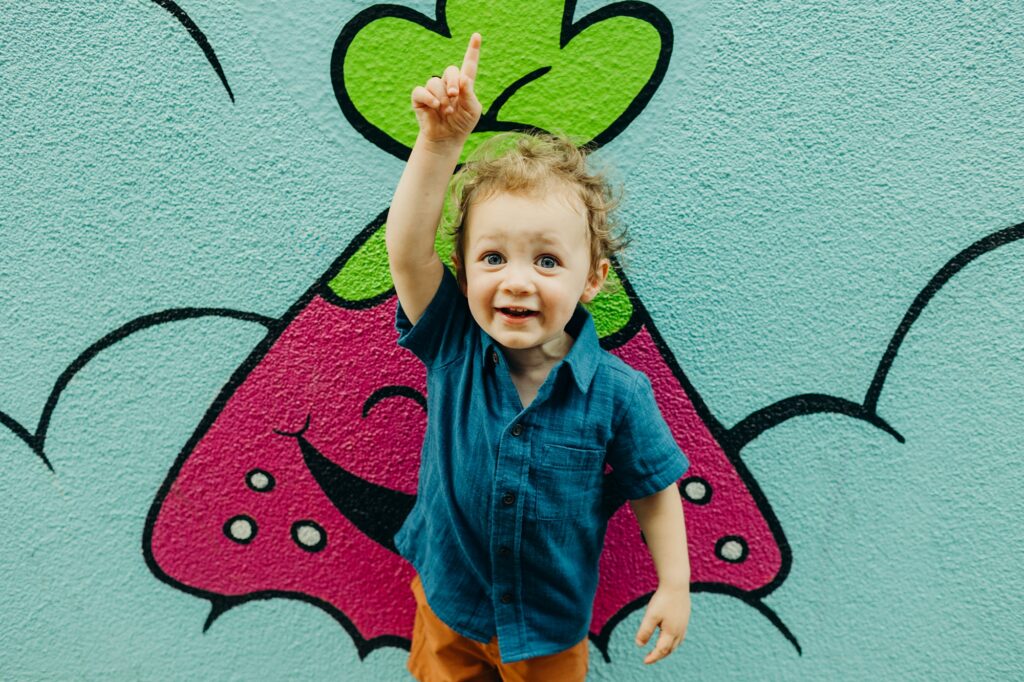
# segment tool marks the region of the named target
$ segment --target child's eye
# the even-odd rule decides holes
[[[544,255],[537,259],[537,263],[541,268],[548,269],[554,268],[558,265],[558,261],[551,256]]]
[[[494,253],[489,253],[484,256],[484,260],[486,264],[491,265],[499,265],[503,262],[503,258],[500,254]]]

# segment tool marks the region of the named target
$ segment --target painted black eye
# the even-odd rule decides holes
[[[366,418],[374,406],[381,401],[387,398],[396,397],[403,397],[411,399],[418,403],[423,410],[426,411],[426,398],[422,393],[408,386],[400,385],[387,385],[378,389],[371,394],[364,403],[362,409],[362,417]]]

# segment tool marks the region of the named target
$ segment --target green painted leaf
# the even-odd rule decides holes
[[[484,119],[466,143],[463,158],[500,128],[531,126],[568,134],[585,144],[604,132],[629,108],[655,74],[663,46],[663,35],[651,21],[633,16],[610,16],[587,27],[561,49],[562,16],[566,6],[562,0],[491,0],[485,3],[465,0],[450,0],[445,7],[450,40],[404,17],[385,16],[372,20],[354,35],[344,53],[343,88],[352,105],[369,124],[408,149],[412,147],[419,129],[410,105],[410,91],[451,64],[460,65],[471,32],[480,31],[483,41],[476,91],[484,110]],[[493,103],[521,78],[547,70],[514,91],[497,112],[491,110]],[[630,2],[635,13],[648,6]]]
[[[609,272],[608,278],[604,288],[589,304],[584,304],[593,317],[598,337],[603,338],[617,332],[627,324],[633,315],[633,305],[619,278],[617,271],[613,268]]]
[[[345,301],[354,302],[366,301],[386,293],[394,286],[390,273],[385,239],[386,225],[382,223],[342,265],[339,271],[328,283],[328,288],[336,295]],[[442,261],[452,270],[451,255],[453,248],[452,240],[444,230],[439,230],[435,242],[435,248]]]
[[[341,299],[353,302],[367,300],[383,294],[394,286],[390,273],[385,240],[385,227],[383,223],[345,262],[339,271],[330,281],[327,286]]]

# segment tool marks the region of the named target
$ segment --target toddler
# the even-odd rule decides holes
[[[643,647],[658,626],[661,632],[645,664],[669,655],[683,639],[690,615],[689,566],[682,506],[676,483],[689,466],[657,408],[649,379],[600,347],[592,318],[582,305],[600,292],[620,241],[610,233],[608,185],[585,168],[585,155],[564,137],[521,134],[486,143],[455,177],[454,276],[434,250],[447,188],[464,144],[482,114],[474,90],[482,37],[472,34],[461,69],[454,65],[411,92],[420,130],[390,207],[385,231],[390,267],[399,302],[396,320],[400,343],[426,364],[428,380],[428,418],[415,505],[394,540],[399,551],[417,569],[411,587],[418,605],[407,669],[419,680],[584,680],[588,666],[588,634],[607,519],[603,500],[610,489],[631,503],[658,572],[659,585],[649,602],[635,642]]]

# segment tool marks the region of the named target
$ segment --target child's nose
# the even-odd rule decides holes
[[[503,282],[504,288],[510,293],[520,294],[525,293],[531,293],[534,288],[533,281],[530,268],[519,266],[508,266],[505,271],[506,276]]]

